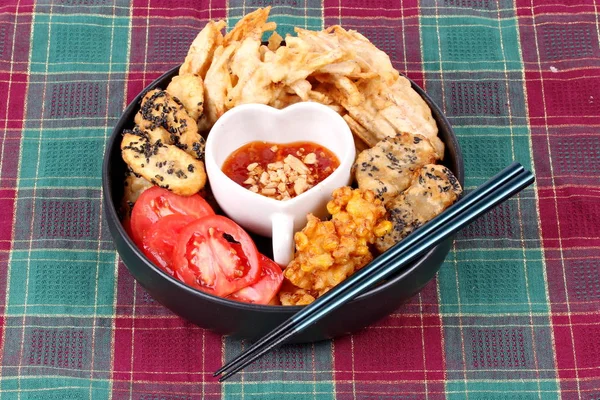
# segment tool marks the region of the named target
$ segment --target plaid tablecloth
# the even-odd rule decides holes
[[[0,2],[0,399],[110,399],[177,400],[197,398],[296,399],[600,399],[600,2],[596,0],[378,0],[150,0],[23,0]],[[286,347],[273,353],[225,384],[218,384],[210,374],[246,344],[192,326],[159,305],[140,288],[119,261],[106,226],[101,203],[101,163],[106,140],[125,105],[153,79],[182,60],[191,41],[208,19],[226,19],[230,28],[245,12],[270,4],[282,35],[296,26],[319,29],[336,23],[360,31],[390,55],[396,67],[423,86],[451,118],[465,155],[466,187],[474,188],[514,159],[535,170],[537,184],[461,233],[438,276],[418,296],[389,317],[355,335],[311,345]]]

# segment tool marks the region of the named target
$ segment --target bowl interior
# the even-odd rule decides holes
[[[107,144],[103,164],[103,186],[104,196],[108,199],[105,211],[109,218],[119,221],[118,210],[123,194],[123,181],[126,165],[121,157],[120,145],[123,129],[131,129],[134,125],[134,117],[138,110],[143,93],[156,87],[165,88],[173,77],[178,74],[179,66],[176,66],[154,81],[130,103],[117,123]],[[464,170],[462,153],[456,137],[448,121],[439,108],[424,91],[411,80],[412,87],[425,101],[432,110],[432,114],[437,123],[439,131],[438,135],[445,144],[445,152],[442,164],[449,168],[457,178],[462,186],[464,186]],[[189,290],[194,290],[198,296],[208,300],[236,307],[271,312],[280,309],[284,306],[266,306],[238,302],[218,297],[185,286]],[[138,250],[133,242],[128,236],[122,226],[118,226],[117,232],[129,246],[133,247],[143,263],[149,268],[153,269],[166,279],[175,281],[178,286],[185,285],[155,266]],[[360,295],[359,298],[374,296],[380,291],[396,283],[401,277],[401,273],[391,277],[381,284]],[[272,258],[271,239],[251,234],[260,252]],[[301,306],[285,306],[286,311],[294,312],[300,310]],[[434,248],[414,262],[419,262],[428,257],[435,250]]]

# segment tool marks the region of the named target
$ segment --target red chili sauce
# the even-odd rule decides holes
[[[272,171],[277,173],[276,169],[284,169],[280,164],[287,163],[286,159],[290,154],[301,161],[309,169],[305,174],[301,174],[302,179],[307,175],[309,189],[325,179],[339,166],[339,161],[335,155],[325,147],[312,142],[299,142],[280,144],[258,141],[247,144],[234,151],[226,160],[222,168],[223,172],[235,182],[248,189],[266,196],[276,198],[281,200],[294,197],[299,194],[294,192],[294,186],[296,171],[288,166],[284,168],[292,175],[291,179],[284,182],[287,189],[282,192],[281,180],[276,180],[278,188],[274,194],[269,186],[265,186],[264,180],[259,182],[262,171],[268,172]],[[254,166],[254,173],[248,166]]]

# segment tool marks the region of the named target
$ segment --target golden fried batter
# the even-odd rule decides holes
[[[162,89],[155,89],[146,93],[142,101],[140,110],[135,117],[135,122],[141,129],[154,129],[157,127],[161,127],[167,130],[170,135],[170,141],[165,143],[175,145],[197,159],[203,159],[204,153],[204,139],[199,135],[197,124],[188,114],[181,102]]]
[[[288,306],[296,306],[307,305],[311,303],[315,300],[315,296],[311,295],[307,290],[296,287],[291,282],[286,279],[285,278],[279,292],[279,298],[281,305]]]
[[[124,194],[122,199],[120,212],[122,216],[126,217],[130,216],[134,204],[142,193],[153,186],[153,184],[141,176],[136,174],[129,168],[126,173],[124,185]]]
[[[123,160],[127,163],[134,172],[154,184],[172,191],[177,194],[185,196],[193,195],[203,188],[206,182],[206,175],[203,163],[175,146],[166,144],[159,141],[154,143],[150,142],[148,135],[143,133],[139,135],[126,131],[123,136],[121,147]]]
[[[132,204],[136,202],[140,195],[146,190],[153,186],[152,183],[147,180],[141,176],[136,174],[130,170],[127,174],[125,179],[124,200],[125,201]]]
[[[231,31],[226,34],[224,38],[223,45],[226,46],[234,42],[240,42],[249,37],[253,38],[260,41],[264,32],[276,30],[276,23],[272,22],[267,22],[271,7],[269,6],[264,8],[260,8],[246,15],[239,20]]]
[[[172,144],[171,137],[168,131],[164,128],[160,126],[149,126],[145,128],[141,128],[137,125],[134,129],[135,133],[139,135],[141,131],[145,132],[148,136],[151,143],[154,143],[160,140],[163,144]]]
[[[220,46],[215,50],[212,62],[208,70],[204,81],[205,95],[204,114],[198,121],[199,129],[204,132],[210,130],[217,119],[227,111],[225,106],[227,99],[227,93],[232,87],[232,78],[229,69],[229,63],[231,58],[239,46],[239,42],[235,42],[226,47]]]
[[[268,40],[268,49],[272,51],[275,51],[280,47],[283,40],[283,37],[282,37],[275,31],[274,30]]]
[[[462,190],[458,181],[449,169],[441,165],[430,164],[424,166],[413,178],[410,187],[401,194],[385,205],[394,228],[387,234],[377,239],[376,244],[378,251],[383,252],[405,237],[414,230],[439,214],[456,201]]]
[[[310,213],[307,218],[308,222],[303,231],[295,233],[296,254],[294,259],[285,269],[284,276],[294,285],[307,292],[301,295],[295,291],[281,299],[282,303],[294,303],[298,298],[306,299],[306,294],[315,297],[326,292],[372,260],[373,256],[368,246],[390,231],[392,226],[390,222],[384,219],[385,209],[379,200],[375,198],[373,192],[345,187],[335,190],[327,208],[332,215],[331,221],[322,221]]]
[[[166,89],[167,93],[181,101],[190,117],[195,121],[199,119],[203,112],[204,96],[204,85],[201,77],[191,74],[180,75],[173,77]]]
[[[392,137],[387,137],[370,149],[362,151],[357,157],[355,164],[355,175],[359,188],[372,190],[380,200],[385,203],[395,197],[410,185],[414,174],[418,170],[424,165],[434,163],[437,158],[437,154],[428,139],[420,135],[413,135],[409,133],[402,133]]]
[[[223,43],[223,37],[221,30],[226,27],[226,21],[209,21],[206,25],[193,41],[189,49],[184,62],[180,68],[179,74],[195,74],[204,79],[212,60],[215,49]]]

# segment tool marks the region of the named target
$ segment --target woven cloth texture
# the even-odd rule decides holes
[[[0,368],[0,399],[128,399],[151,400],[218,399],[600,399],[600,2],[596,0],[200,0],[23,0],[0,2]],[[273,5],[272,16],[282,34],[293,32],[293,26],[318,29],[335,24],[360,31],[388,54],[396,67],[426,89],[451,120],[464,152],[467,189],[473,189],[515,159],[536,173],[537,183],[461,232],[437,277],[417,296],[388,317],[354,335],[310,345],[288,346],[271,353],[223,385],[216,382],[211,373],[248,344],[206,331],[182,320],[157,303],[138,285],[119,260],[106,226],[101,201],[101,165],[105,143],[126,104],[156,77],[181,62],[193,38],[209,19],[225,19],[230,28],[244,14],[264,5]]]

